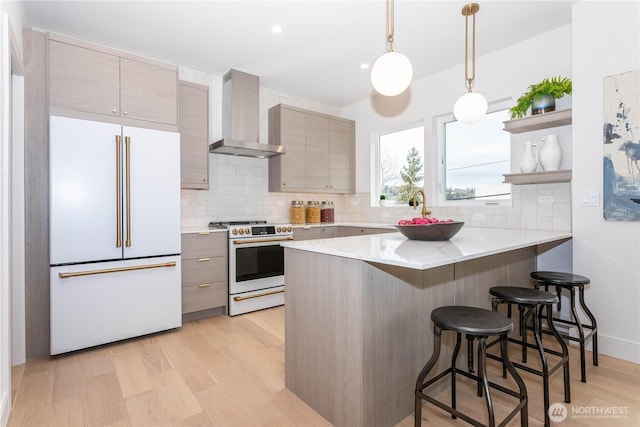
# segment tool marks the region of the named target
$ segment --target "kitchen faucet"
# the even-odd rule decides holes
[[[413,209],[416,209],[417,203],[416,195],[421,193],[422,197],[422,207],[421,214],[422,218],[425,218],[431,214],[431,211],[426,208],[426,196],[423,190],[424,189],[418,189],[412,195],[410,200],[414,201],[413,205]]]

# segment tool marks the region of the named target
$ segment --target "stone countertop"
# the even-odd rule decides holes
[[[392,265],[420,270],[424,270],[440,266],[546,243],[568,239],[572,236],[570,232],[560,231],[465,227],[449,241],[423,241],[409,240],[398,232],[381,234],[286,242],[280,243],[283,247],[377,263]]]
[[[220,232],[227,233],[227,229],[223,229],[209,228],[209,227],[205,225],[206,226],[194,226],[182,227],[181,232],[182,234],[195,233],[203,233],[203,234]]]

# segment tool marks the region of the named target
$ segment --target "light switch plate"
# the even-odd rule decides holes
[[[594,190],[590,191],[583,191],[581,194],[581,206],[588,206],[592,207],[601,205],[600,204],[600,195],[599,191]]]

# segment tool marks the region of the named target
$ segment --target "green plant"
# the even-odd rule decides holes
[[[566,77],[557,76],[550,79],[546,78],[537,84],[529,86],[528,91],[521,95],[517,101],[516,105],[509,110],[512,119],[524,117],[534,101],[544,95],[550,95],[557,99],[561,98],[566,94],[572,94],[572,81]]]
[[[386,200],[386,196],[383,194],[381,195],[380,196],[380,200]]]

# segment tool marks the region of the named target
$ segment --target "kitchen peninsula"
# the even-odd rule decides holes
[[[453,239],[443,242],[428,242],[408,240],[399,233],[393,233],[284,243],[286,288],[285,305],[285,385],[335,426],[393,426],[413,412],[415,378],[431,353],[433,336],[430,312],[437,307],[456,304],[491,308],[488,288],[498,285],[525,285],[529,283],[529,273],[536,269],[536,256],[572,238],[569,232],[464,227]],[[449,337],[442,337],[446,348],[438,363],[446,365],[452,342]]]

